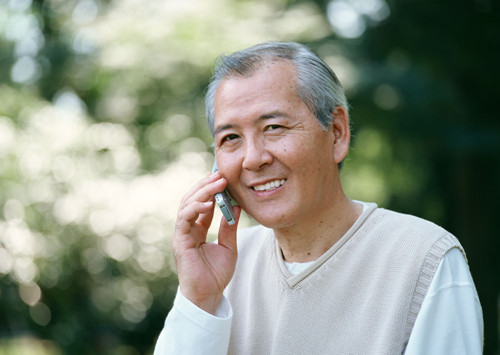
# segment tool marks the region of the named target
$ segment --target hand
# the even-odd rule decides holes
[[[227,183],[220,173],[216,172],[198,182],[183,198],[180,205],[173,237],[173,248],[175,256],[181,293],[188,299],[200,308],[214,315],[222,297],[222,293],[232,278],[236,263],[237,255],[236,232],[241,210],[238,206],[234,206],[236,223],[230,226],[222,216],[218,237],[218,243],[206,243],[207,233],[213,218],[214,208],[214,194],[223,191]]]

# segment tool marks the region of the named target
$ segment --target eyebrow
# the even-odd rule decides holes
[[[215,129],[214,134],[215,135],[223,131],[231,129],[235,127],[235,125],[231,124],[227,124],[225,125],[219,126]]]
[[[265,120],[273,118],[280,116],[286,117],[287,115],[280,111],[273,111],[273,112],[259,116],[255,121],[256,122]],[[215,129],[214,134],[214,135],[226,130],[232,129],[236,127],[239,127],[239,125],[230,124],[226,124],[226,125],[219,126]]]

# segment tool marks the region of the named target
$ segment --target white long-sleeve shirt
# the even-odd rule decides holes
[[[424,300],[406,348],[405,355],[427,354],[450,354],[463,355],[481,354],[483,346],[483,324],[482,311],[476,290],[467,264],[462,253],[457,249],[452,249],[443,258],[438,268]],[[230,335],[232,316],[232,307],[224,297],[215,316],[208,313],[195,306],[178,291],[173,307],[166,319],[164,328],[159,336],[154,355],[173,354],[182,354],[186,355],[197,354],[215,355],[227,353]],[[292,273],[299,273],[307,264],[295,264],[287,265]]]

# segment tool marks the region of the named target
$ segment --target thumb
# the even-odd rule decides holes
[[[227,248],[231,250],[237,255],[237,250],[236,233],[241,213],[241,207],[237,206],[233,206],[233,210],[235,219],[235,223],[233,225],[229,225],[224,217],[221,218],[221,220],[218,238],[218,244]]]

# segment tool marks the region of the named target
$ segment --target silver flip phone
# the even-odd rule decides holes
[[[229,225],[233,225],[235,223],[235,219],[232,205],[230,196],[226,189],[220,193],[216,193],[214,197],[217,204],[220,208],[226,220]],[[216,161],[214,158],[214,163],[212,168],[212,172],[218,171]]]

